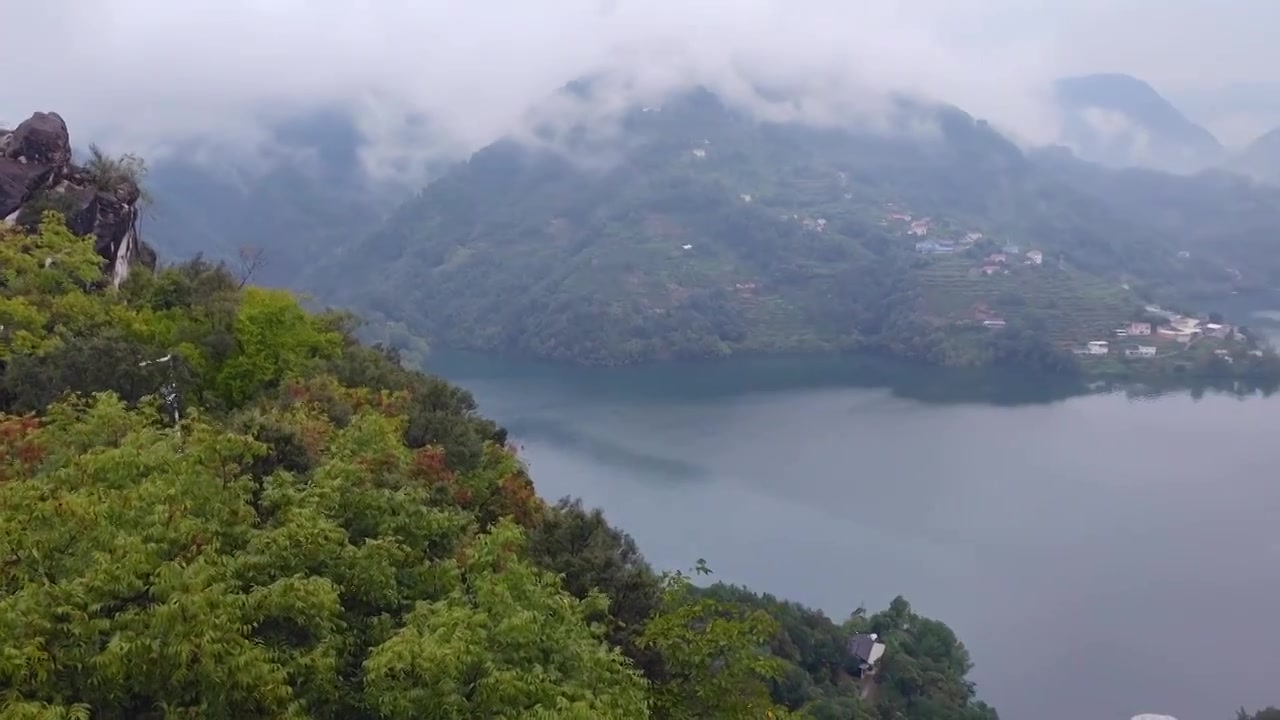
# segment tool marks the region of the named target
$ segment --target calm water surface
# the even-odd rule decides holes
[[[1185,720],[1226,720],[1239,707],[1280,703],[1280,481],[1280,398],[1242,400],[1215,393],[1138,398],[1121,394],[1078,396],[1043,379],[964,375],[836,360],[774,360],[616,370],[584,370],[438,353],[429,368],[471,389],[486,413],[509,427],[544,497],[577,496],[605,510],[611,521],[633,535],[651,562],[661,568],[687,567],[705,557],[718,578],[801,601],[840,619],[861,603],[875,611],[901,593],[921,612],[951,624],[971,651],[980,695],[1010,720],[1125,720],[1140,712],[1164,712]]]

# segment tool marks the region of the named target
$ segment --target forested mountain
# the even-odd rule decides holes
[[[1219,170],[1209,170],[1187,177],[1140,169],[1111,170],[1053,153],[1034,153],[1033,158],[1045,173],[1127,224],[1133,236],[1147,245],[1189,254],[1184,257],[1162,253],[1145,255],[1149,270],[1142,275],[1152,295],[1172,302],[1203,303],[1229,289],[1241,291],[1269,290],[1280,284],[1280,258],[1275,251],[1280,238],[1280,187],[1260,183],[1243,176]]]
[[[133,271],[113,284],[95,247],[103,238],[75,235],[53,208],[31,227],[0,225],[0,716],[16,718],[516,718],[770,718],[995,719],[995,711],[974,699],[966,650],[944,625],[915,615],[900,597],[884,612],[836,623],[816,612],[730,588],[698,589],[684,573],[655,573],[626,536],[574,502],[544,503],[502,429],[479,415],[468,392],[403,367],[394,351],[356,343],[352,316],[307,313],[287,291],[248,286],[225,267],[200,260]],[[886,650],[874,674],[866,673],[849,640],[873,631]]]
[[[1197,171],[1219,162],[1224,158],[1224,149],[1211,132],[1193,122],[1149,84],[1129,75],[1113,73],[1064,78],[1055,82],[1054,91],[1062,112],[1063,140],[1077,149],[1084,159],[1116,166],[1141,166],[1177,172]]]
[[[410,331],[446,345],[595,363],[616,363],[761,351],[863,349],[951,364],[1016,363],[1063,369],[1075,363],[1065,348],[1108,335],[1152,301],[1183,305],[1271,282],[1270,262],[1247,263],[1280,225],[1280,192],[1226,177],[1183,178],[1151,172],[1122,172],[1076,161],[1053,150],[1027,155],[987,124],[956,109],[899,99],[878,127],[763,122],[703,91],[693,91],[656,106],[633,108],[603,145],[583,126],[549,146],[506,140],[493,144],[427,186],[368,238],[350,244],[309,273],[307,286],[329,301],[357,308],[379,320],[405,321]],[[1169,196],[1193,197],[1185,210],[1166,204]],[[1005,323],[1006,331],[993,334],[985,323]]]

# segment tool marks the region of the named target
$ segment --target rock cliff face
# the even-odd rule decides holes
[[[138,236],[140,188],[133,179],[124,174],[110,174],[102,167],[83,167],[73,164],[69,134],[64,120],[55,113],[38,112],[12,131],[0,129],[0,217],[7,224],[33,225],[45,209],[58,210],[66,216],[69,228],[75,233],[94,236],[96,251],[104,260],[113,284],[118,285],[135,265],[155,268],[155,254]]]

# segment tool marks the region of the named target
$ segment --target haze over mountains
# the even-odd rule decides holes
[[[1225,150],[1212,133],[1191,121],[1147,83],[1131,76],[1120,74],[1102,74],[1059,79],[1055,84],[1056,95],[1063,109],[1062,142],[1075,149],[1085,159],[1121,166],[1135,165],[1180,172],[1195,171],[1221,161]]]
[[[270,143],[259,146],[270,153],[227,159],[196,144],[165,156],[152,165],[150,179],[155,200],[145,224],[148,235],[156,237],[170,256],[187,257],[201,252],[213,260],[234,260],[242,246],[268,251],[256,279],[262,283],[287,285],[296,280],[299,269],[313,262],[318,251],[345,243],[377,222],[410,192],[405,185],[376,178],[366,171],[359,154],[364,141],[349,115],[335,111],[322,111],[279,122],[270,127]],[[280,242],[280,238],[298,238],[299,242]]]
[[[176,238],[167,246],[180,253],[198,245],[208,251],[238,232],[242,243],[277,234],[262,227],[259,218],[278,228],[280,220],[262,216],[270,207],[331,229],[359,232],[450,165],[450,157],[466,158],[461,147],[439,154],[426,172],[402,174],[399,181],[371,172],[365,154],[376,142],[351,114],[325,109],[278,120],[269,127],[268,140],[253,145],[268,151],[243,157],[212,158],[196,152],[166,153],[153,166],[153,181],[160,196],[153,230],[165,245],[180,217],[184,232],[207,226],[209,242],[190,244]],[[1018,142],[1025,148],[1056,145],[1068,147],[1081,159],[1115,167],[1140,167],[1185,174],[1217,166],[1267,181],[1280,174],[1276,132],[1262,137],[1244,148],[1226,149],[1208,130],[1189,119],[1147,83],[1125,74],[1103,74],[1058,79],[1053,86],[1060,128],[1053,140],[1041,144]],[[521,131],[509,137],[535,144],[557,144],[572,133],[590,132],[598,141],[589,154],[576,150],[577,163],[609,163],[609,140],[618,130],[619,118],[634,106],[649,101],[658,106],[666,94],[662,89],[644,90],[625,78],[594,94],[603,102],[564,102],[565,94],[550,93],[524,114]],[[753,86],[745,97],[721,96],[763,121],[793,121],[821,126],[858,125],[883,129],[889,97],[844,108],[814,108],[801,90]],[[279,208],[275,202],[284,193],[307,208]],[[236,202],[260,203],[263,209],[236,206]],[[324,196],[328,199],[308,205],[313,196]]]
[[[239,244],[263,245],[282,235],[316,237],[316,245],[328,249],[352,235],[368,234],[373,225],[404,199],[449,167],[460,148],[438,154],[430,164],[391,175],[373,172],[366,156],[376,142],[351,114],[330,108],[280,119],[268,126],[267,138],[235,154],[216,155],[193,143],[176,152],[166,152],[153,165],[152,181],[158,197],[150,228],[165,248],[181,256],[196,250],[231,257]],[[1121,73],[1060,78],[1053,85],[1060,130],[1050,144],[1068,148],[1081,159],[1117,168],[1136,167],[1189,175],[1215,166],[1265,181],[1280,182],[1280,128],[1240,148],[1226,148],[1203,126],[1196,124],[1146,82]],[[623,82],[609,87],[615,94],[602,104],[541,101],[525,115],[522,131],[510,137],[535,143],[560,142],[570,128],[579,133],[587,129],[600,140],[589,155],[578,151],[578,162],[609,163],[608,139],[617,131],[618,117],[632,104],[648,99],[659,106],[662,91],[645,92]],[[802,96],[784,89],[754,87],[745,108],[765,120],[793,120],[821,125],[882,123],[887,100],[847,107],[843,114],[831,107],[816,111]],[[267,279],[287,284],[293,276],[287,269],[305,266],[315,256],[299,257],[290,248],[271,248],[276,257]]]
[[[852,6],[830,0],[729,2],[712,0],[693,9],[672,0],[561,0],[536,9],[487,1],[466,8],[387,4],[375,8],[254,2],[164,4],[107,0],[87,8],[70,0],[52,0],[12,9],[4,39],[13,56],[44,58],[7,81],[0,118],[14,124],[36,107],[56,107],[80,133],[115,151],[135,151],[157,161],[156,150],[193,137],[214,138],[224,146],[250,146],[267,136],[263,126],[335,105],[354,111],[367,144],[386,156],[441,155],[458,160],[518,127],[527,109],[573,78],[608,72],[628,76],[637,93],[701,85],[737,100],[748,87],[790,88],[802,96],[805,114],[895,91],[956,105],[993,123],[1022,144],[1041,145],[1058,139],[1052,92],[1054,79],[1098,72],[1128,72],[1171,98],[1203,97],[1209,89],[1268,82],[1276,9],[1251,3],[1229,5],[1193,0],[1165,9],[1158,31],[1151,26],[1149,6],[1139,0],[1117,2],[876,0]],[[1274,109],[1250,108],[1257,131],[1280,124]],[[427,137],[411,128],[413,117],[430,117],[435,127]],[[60,53],[42,53],[39,38],[59,37]],[[1236,148],[1251,138],[1220,134],[1223,143]],[[90,62],[97,70],[92,81],[74,79]],[[1219,133],[1218,118],[1192,117]],[[182,35],[158,31],[175,27],[201,28]],[[229,45],[244,49],[231,58],[224,50]],[[501,5],[503,23],[491,22]]]

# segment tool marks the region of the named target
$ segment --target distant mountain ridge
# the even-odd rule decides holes
[[[1064,141],[1075,148],[1084,159],[1116,166],[1136,165],[1178,172],[1192,172],[1220,162],[1224,159],[1224,148],[1211,132],[1192,121],[1147,82],[1119,72],[1063,78],[1054,83],[1054,92],[1062,114]]]
[[[1216,255],[1204,222],[1171,229],[1150,193],[1191,192],[1212,203],[1239,189],[1156,173],[1130,175],[1050,153],[1025,153],[989,125],[953,107],[896,100],[885,131],[760,121],[699,89],[626,113],[610,149],[618,159],[606,165],[576,162],[575,133],[556,151],[507,139],[493,143],[431,183],[370,236],[352,243],[311,269],[306,287],[376,319],[404,321],[411,331],[448,346],[604,364],[757,352],[866,350],[948,364],[1008,363],[1059,368],[1071,365],[1069,346],[1108,336],[1152,299],[1176,304],[1264,280],[1273,268]],[[1264,209],[1244,211],[1250,222],[1280,228],[1280,212],[1265,211],[1274,194],[1248,198]],[[1093,190],[1115,178],[1147,189],[1110,198]],[[1228,250],[1253,251],[1228,242]]]

